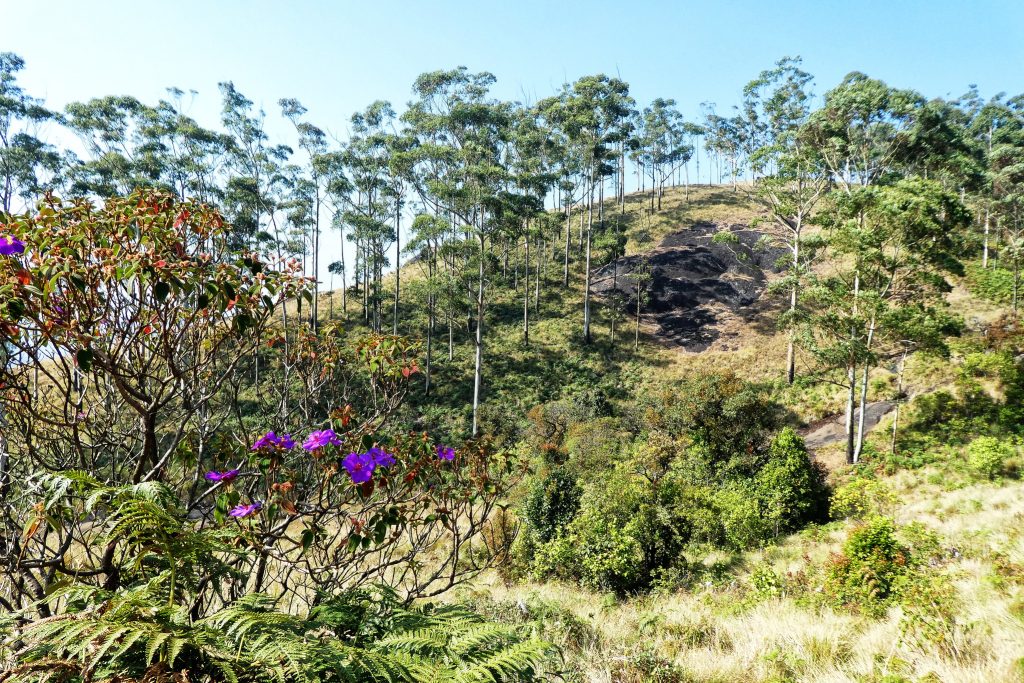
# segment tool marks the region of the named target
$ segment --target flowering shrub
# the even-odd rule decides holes
[[[221,549],[231,557],[224,570],[205,579],[213,594],[196,594],[197,610],[273,589],[291,611],[317,603],[321,595],[386,582],[403,599],[437,594],[487,568],[515,537],[514,527],[501,534],[490,533],[491,515],[524,471],[518,459],[480,442],[453,447],[391,424],[418,369],[418,345],[402,338],[374,335],[352,341],[330,324],[314,330],[295,322],[286,306],[309,292],[296,262],[268,260],[229,249],[229,227],[214,209],[151,190],[103,203],[46,199],[35,214],[11,218],[0,230],[0,335],[11,355],[0,367],[0,400],[7,451],[16,470],[0,475],[0,607],[49,613],[44,598],[63,575],[74,574],[85,585],[118,591],[131,574],[111,556],[126,540],[114,531],[103,547],[83,555],[77,549],[95,546],[82,498],[69,489],[48,490],[40,476],[63,476],[70,483],[85,471],[115,486],[166,489],[196,529],[231,538]]]
[[[101,207],[83,199],[65,202],[48,196],[35,213],[11,218],[0,229],[4,255],[0,261],[0,352],[11,359],[0,366],[0,407],[8,417],[10,430],[24,442],[22,463],[50,470],[74,468],[106,472],[112,480],[138,482],[164,476],[170,459],[195,442],[208,439],[225,418],[221,391],[231,387],[259,348],[261,339],[279,303],[307,292],[296,262],[269,262],[252,253],[230,251],[228,225],[214,208],[154,191],[140,191],[129,196],[109,199]]]
[[[490,624],[463,607],[408,607],[398,593],[383,586],[365,586],[318,593],[315,607],[301,608],[285,594],[274,597],[256,592],[237,595],[230,588],[260,562],[262,548],[252,531],[270,512],[258,500],[231,508],[231,522],[211,527],[192,519],[174,491],[157,481],[135,486],[108,486],[82,472],[37,476],[32,483],[42,499],[38,513],[44,520],[26,530],[29,538],[41,533],[57,516],[78,522],[80,553],[65,559],[68,575],[39,602],[0,620],[0,662],[4,680],[27,682],[56,680],[249,681],[381,681],[412,683],[454,679],[469,671],[496,683],[540,680],[549,647],[511,628]],[[88,566],[88,556],[110,551],[97,574],[76,571]],[[276,559],[295,568],[304,567],[302,553]]]

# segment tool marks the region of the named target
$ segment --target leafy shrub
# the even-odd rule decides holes
[[[834,519],[852,518],[862,520],[878,515],[884,515],[889,513],[896,504],[896,496],[886,484],[878,480],[864,477],[858,477],[836,488],[831,499],[831,513]]]
[[[579,510],[582,492],[574,476],[562,468],[558,468],[535,481],[527,496],[524,508],[524,517],[531,530],[540,542],[545,543],[549,541],[563,528],[572,521]]]
[[[621,423],[610,417],[571,425],[566,439],[571,457],[530,491],[525,512],[529,532],[518,543],[517,557],[537,577],[553,577],[619,593],[689,581],[691,573],[684,551],[705,552],[709,546],[740,550],[758,546],[779,535],[828,518],[829,493],[823,471],[812,462],[799,435],[790,428],[780,429],[781,410],[763,387],[745,382],[730,374],[704,373],[686,379],[678,392],[645,397]],[[532,416],[545,439],[557,439],[564,414],[552,403]],[[585,435],[588,424],[611,428],[620,426],[635,434],[629,447],[620,440],[629,432],[619,432],[613,440],[603,442]],[[603,467],[580,466],[591,457],[580,450],[585,444],[599,446]],[[580,498],[576,486],[585,489]]]
[[[733,475],[753,475],[769,445],[773,434],[782,426],[782,407],[770,397],[767,387],[742,380],[733,373],[700,372],[689,376],[666,392],[643,397],[633,418],[636,433],[654,430],[663,431],[674,438],[685,438],[688,443],[698,446],[714,471]]]
[[[946,656],[954,656],[959,634],[956,616],[961,608],[957,592],[948,577],[943,574],[918,572],[907,577],[900,589],[900,604],[902,612],[900,623],[900,633],[905,642],[917,648],[935,647]]]
[[[767,562],[762,562],[755,566],[749,577],[749,581],[752,592],[760,599],[765,599],[778,597],[783,594],[784,584],[781,578]]]
[[[826,568],[825,592],[836,604],[854,608],[875,616],[880,615],[896,599],[900,580],[906,575],[911,559],[909,551],[897,538],[895,525],[890,518],[877,516],[853,529],[844,544],[842,552],[831,557]]]
[[[644,563],[643,550],[639,541],[630,533],[631,529],[625,528],[602,516],[590,512],[577,517],[564,533],[536,550],[535,570],[540,577],[549,576],[575,581],[588,588],[622,593],[637,589],[644,584]]]
[[[754,487],[747,483],[737,481],[720,488],[716,496],[716,502],[723,531],[725,543],[731,548],[739,550],[754,547],[771,537],[773,528],[772,523]]]
[[[686,683],[687,679],[685,672],[672,662],[668,660],[649,649],[646,649],[634,654],[615,658],[611,667],[612,680],[621,683]]]
[[[983,436],[977,438],[967,446],[966,451],[968,462],[972,469],[980,475],[992,480],[1004,471],[1007,461],[1016,454],[1016,449],[1009,443],[995,437]]]
[[[968,288],[972,293],[997,303],[1008,304],[1012,301],[1013,281],[1013,274],[1010,270],[994,266],[983,268],[978,265],[974,265],[967,268],[967,281]]]
[[[775,535],[797,528],[811,521],[824,521],[828,516],[829,494],[824,471],[811,460],[801,437],[791,427],[786,427],[774,437],[770,445],[767,462],[756,475],[755,486],[758,497],[762,503],[768,520],[773,527]]]

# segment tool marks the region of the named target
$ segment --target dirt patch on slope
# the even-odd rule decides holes
[[[636,280],[632,274],[646,266],[651,274],[646,303],[642,308],[642,321],[652,326],[656,337],[690,351],[704,351],[721,335],[724,324],[736,316],[751,324],[765,322],[760,319],[763,307],[755,306],[768,283],[770,275],[779,271],[776,263],[785,253],[784,249],[763,245],[762,234],[742,224],[720,226],[710,223],[699,223],[689,228],[668,235],[657,249],[645,254],[624,257],[593,271],[592,287],[595,294],[607,298],[616,292],[628,312],[636,311]],[[737,238],[733,244],[716,243],[711,238],[721,230],[730,231]]]

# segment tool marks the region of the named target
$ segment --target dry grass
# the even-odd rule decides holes
[[[783,539],[777,546],[746,554],[734,582],[690,592],[645,596],[622,601],[569,586],[550,584],[503,585],[493,577],[475,587],[476,593],[498,601],[555,604],[591,625],[598,635],[577,649],[569,662],[581,681],[613,683],[645,679],[643,673],[624,674],[639,653],[651,653],[684,673],[680,680],[710,683],[728,681],[862,683],[866,682],[939,681],[946,683],[995,683],[1020,681],[1024,651],[1024,482],[974,484],[951,492],[929,481],[929,471],[903,472],[887,480],[901,501],[894,514],[898,522],[918,521],[938,533],[953,559],[940,569],[952,579],[963,607],[944,647],[916,646],[901,636],[899,608],[878,620],[790,597],[755,600],[746,588],[750,569],[766,561],[779,575],[815,567],[840,546],[850,525],[840,523]]]

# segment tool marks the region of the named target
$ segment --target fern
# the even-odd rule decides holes
[[[71,579],[54,587],[43,601],[57,615],[23,623],[9,617],[0,620],[0,643],[18,643],[16,652],[4,654],[15,663],[0,675],[0,683],[113,681],[179,681],[186,671],[189,681],[244,683],[412,683],[430,681],[510,683],[537,680],[537,673],[550,652],[544,643],[523,637],[517,629],[490,623],[463,607],[405,606],[392,589],[380,586],[327,596],[307,617],[281,611],[272,597],[253,594],[232,602],[203,618],[193,619],[190,611],[195,604],[219,604],[216,593],[198,594],[201,576],[214,577],[231,570],[223,559],[240,552],[227,530],[194,529],[169,488],[157,483],[110,488],[82,472],[41,476],[36,482],[49,510],[80,511],[96,520],[89,535],[95,542],[120,547],[122,586],[112,591]]]

